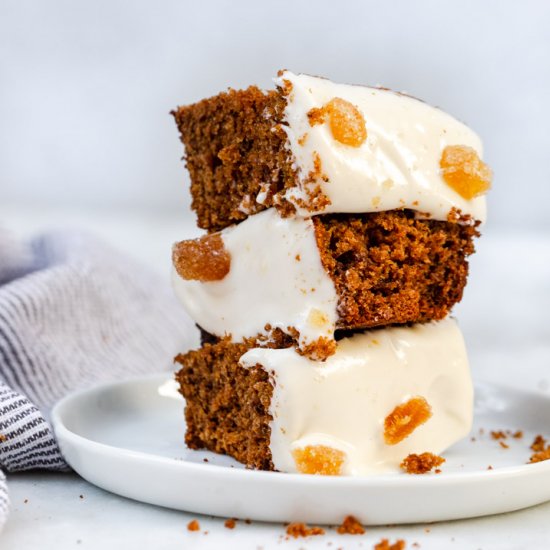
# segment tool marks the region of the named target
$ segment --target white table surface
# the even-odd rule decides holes
[[[233,531],[224,528],[223,520],[159,508],[113,495],[91,485],[74,474],[57,474],[33,472],[7,475],[12,503],[11,515],[0,537],[0,549],[5,550],[28,550],[42,548],[146,548],[370,548],[382,538],[407,540],[409,550],[416,541],[422,549],[446,550],[550,548],[550,503],[510,514],[429,525],[368,528],[365,536],[340,536],[330,529],[325,536],[285,541],[283,525],[239,522]],[[489,227],[471,262],[471,275],[463,302],[455,309],[467,341],[474,378],[496,381],[550,396],[550,324],[546,322],[550,308],[550,234],[497,233]],[[84,227],[145,262],[168,279],[170,243],[197,232],[184,218],[175,219],[140,213],[107,212],[96,213],[49,211],[0,205],[0,223],[25,236],[50,227]],[[192,533],[186,530],[187,523],[194,518],[200,519],[201,531]]]

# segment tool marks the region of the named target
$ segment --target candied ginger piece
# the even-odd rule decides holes
[[[221,234],[212,234],[196,239],[183,241],[175,244],[172,253],[172,258],[173,264],[177,272],[183,279],[190,280],[197,280],[203,282],[217,281],[223,279],[230,270],[231,258],[229,252],[225,249]]]
[[[340,475],[342,467],[346,456],[344,452],[334,448],[322,445],[309,445],[302,448],[295,449],[292,452],[297,468],[300,473],[326,475]]]
[[[418,396],[410,399],[405,403],[396,406],[392,412],[385,418],[384,425],[384,440],[389,445],[394,445],[400,442],[407,437],[419,426],[425,423],[432,415],[431,407],[424,397]]]
[[[359,147],[365,142],[367,135],[365,120],[358,108],[351,103],[341,98],[336,97],[332,99],[321,108],[313,108],[308,113],[308,118],[311,126],[324,123],[328,119],[329,126],[332,134],[335,140],[345,145],[353,147]]]
[[[479,157],[474,149],[470,147],[462,145],[445,146],[440,161],[440,165],[442,177],[448,185],[464,198],[469,200],[486,193],[491,186],[492,178],[492,171]]]
[[[400,466],[407,474],[424,474],[439,466],[445,462],[444,458],[429,452],[418,454],[410,454],[401,462]]]

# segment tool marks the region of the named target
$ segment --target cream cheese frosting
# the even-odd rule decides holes
[[[274,387],[270,408],[272,418],[270,447],[274,466],[278,471],[297,472],[293,451],[308,446],[323,445],[345,453],[342,475],[360,475],[395,471],[407,454],[428,452],[439,454],[470,431],[473,413],[473,390],[463,337],[454,319],[448,318],[441,321],[401,328],[386,328],[365,332],[340,341],[336,353],[323,363],[312,362],[296,353],[292,348],[282,349],[253,348],[241,356],[240,363],[245,367],[260,365],[269,373]],[[418,427],[405,439],[392,446],[384,441],[384,420],[397,406],[416,396],[423,397],[431,406],[432,416],[428,421]]]
[[[264,333],[266,325],[286,331],[291,326],[300,331],[299,346],[305,346],[323,336],[332,339],[337,319],[337,295],[332,281],[322,266],[312,221],[301,217],[281,218],[275,209],[269,209],[249,217],[238,225],[229,227],[221,232],[224,247],[231,257],[230,271],[222,280],[207,282],[184,279],[173,269],[173,284],[176,294],[194,320],[205,330],[217,336],[230,335],[234,341]]]
[[[305,216],[321,213],[363,213],[405,208],[415,210],[419,216],[445,221],[454,209],[483,223],[486,218],[486,202],[483,196],[467,200],[446,184],[440,173],[439,161],[445,147],[456,145],[471,147],[482,158],[482,142],[472,130],[443,111],[414,98],[385,89],[334,83],[326,79],[284,71],[274,82],[284,89],[286,81],[291,84],[284,115],[285,131],[300,185],[286,191],[285,198],[295,205],[299,214]],[[352,147],[335,141],[328,124],[311,125],[307,113],[313,108],[321,108],[334,98],[346,100],[355,106],[366,120],[367,139],[360,147]],[[319,185],[321,191],[331,203],[316,212],[303,205],[309,201],[307,186]],[[318,175],[310,182],[316,155],[321,162],[322,178]]]

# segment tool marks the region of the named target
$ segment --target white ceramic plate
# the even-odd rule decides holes
[[[311,476],[247,470],[234,460],[208,452],[188,450],[184,444],[183,399],[175,397],[165,375],[107,385],[70,395],[58,403],[52,413],[54,428],[66,461],[86,480],[111,492],[141,501],[196,513],[268,521],[302,521],[320,523],[338,523],[348,514],[356,515],[364,524],[413,523],[457,519],[512,511],[550,500],[550,461],[526,465],[531,452],[529,446],[537,433],[549,435],[550,398],[487,384],[478,385],[476,395],[476,424],[471,436],[447,451],[442,473],[419,476],[398,473],[360,478]],[[489,435],[490,430],[523,429],[523,439],[506,439],[509,448],[505,449]]]

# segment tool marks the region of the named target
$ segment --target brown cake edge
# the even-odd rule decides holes
[[[231,456],[248,467],[263,470],[274,470],[269,447],[272,417],[269,411],[274,385],[268,373],[259,365],[249,368],[242,367],[238,361],[246,351],[258,345],[254,339],[232,344],[227,337],[213,343],[204,343],[201,348],[176,356],[175,361],[181,368],[175,375],[179,390],[186,400],[185,411],[186,428],[185,441],[190,449],[207,449],[214,452]]]
[[[264,92],[254,85],[244,90],[232,89],[190,105],[178,107],[172,112],[185,150],[184,156],[191,180],[192,207],[197,216],[198,226],[211,232],[220,230],[266,208],[277,206],[285,216],[295,210],[289,203],[283,202],[278,194],[284,189],[295,186],[297,180],[282,121],[286,102],[284,90],[278,89]],[[262,205],[255,200],[260,190],[266,194]]]

